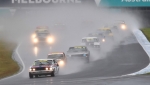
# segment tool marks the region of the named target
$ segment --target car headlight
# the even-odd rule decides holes
[[[59,60],[59,65],[62,65],[60,66],[64,65],[64,61],[62,59],[60,62]]]
[[[28,69],[31,71],[32,71],[32,69]]]
[[[45,68],[45,70],[49,70],[49,68]]]
[[[38,39],[36,38],[34,38],[33,41],[34,43],[38,43]]]
[[[31,71],[35,71],[35,69],[33,68],[28,69]]]
[[[125,30],[126,29],[126,25],[124,24],[122,24],[121,27],[121,29]]]
[[[105,39],[102,39],[103,42],[105,42]]]
[[[53,38],[49,37],[48,36],[47,41],[48,43],[52,43],[54,41]]]
[[[53,71],[53,68],[50,68],[50,71]]]
[[[48,71],[53,71],[53,68],[51,66],[50,68],[46,67],[45,70]]]
[[[33,33],[32,38],[35,38],[36,36],[36,34],[34,34]]]

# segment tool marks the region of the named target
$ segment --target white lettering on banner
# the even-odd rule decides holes
[[[34,3],[34,1],[33,0],[29,0],[29,3]]]
[[[20,0],[12,0],[12,4],[13,3],[17,2],[20,3]]]
[[[52,1],[50,0],[43,0],[44,3],[50,3]]]
[[[58,3],[58,0],[52,0],[53,3]]]
[[[74,3],[75,3],[74,0],[67,0],[67,3],[71,3],[69,2]]]
[[[32,3],[30,4],[37,3],[35,4],[43,3],[47,4],[48,3],[81,3],[81,0],[12,0],[13,5],[15,3],[20,3],[24,4],[29,3],[29,4]]]
[[[66,1],[64,0],[60,0],[60,3],[66,3]]]
[[[42,0],[35,0],[36,3],[42,3]]]
[[[27,0],[21,0],[22,3],[28,3]]]
[[[98,6],[99,6],[99,2],[100,4],[101,0],[95,0],[95,2],[97,5]]]
[[[81,1],[79,0],[75,0],[75,3],[81,3]]]

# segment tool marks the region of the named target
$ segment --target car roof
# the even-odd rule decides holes
[[[35,28],[37,29],[48,29],[48,26],[39,26],[37,27]]]
[[[65,52],[54,52],[47,55],[59,54],[63,54]]]
[[[73,46],[76,47],[85,47],[86,49],[86,46]],[[72,48],[74,47],[69,47]]]
[[[83,37],[85,38],[81,38],[84,39],[93,39],[98,37]]]
[[[43,60],[55,60],[53,59],[38,59],[34,61]]]

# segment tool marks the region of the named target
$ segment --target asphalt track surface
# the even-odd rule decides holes
[[[72,45],[78,45],[80,42],[83,35],[77,37],[72,35],[73,38],[68,37],[66,33],[62,33],[58,35],[65,35],[63,36],[58,37],[57,43],[54,44],[51,48],[46,46],[39,46],[39,51],[37,55],[37,57],[34,53],[32,44],[28,41],[29,36],[25,38],[26,39],[22,41],[17,50],[17,52],[23,61],[24,65],[24,67],[23,71],[19,74],[15,76],[9,78],[3,79],[5,80],[0,81],[0,85],[51,85],[49,84],[58,85],[63,84],[74,85],[78,84],[83,85],[92,84],[107,84],[116,85],[111,83],[113,79],[107,80],[107,78],[124,75],[132,73],[137,71],[147,66],[149,62],[149,59],[147,55],[142,48],[135,39],[136,38],[132,35],[130,40],[127,42],[134,40],[134,42],[123,45],[116,46],[114,49],[109,52],[107,52],[104,58],[99,58],[95,60],[91,59],[91,63],[89,64],[78,64],[78,62],[73,62],[69,63],[68,67],[65,68],[61,70],[59,74],[52,78],[53,77],[44,77],[32,79],[29,79],[28,74],[29,67],[33,62],[36,59],[46,58],[47,54],[50,52],[58,52],[56,51],[62,52],[66,52],[68,48]],[[102,55],[100,51],[102,51],[100,49],[96,49],[88,48],[91,52],[91,58],[97,56]],[[106,78],[106,80],[104,81],[100,79],[96,79],[98,78]],[[120,81],[124,81],[125,82],[123,79],[127,80],[131,80],[129,79],[124,78],[121,80],[120,78]],[[18,56],[16,53],[16,60],[18,60],[17,57]],[[79,33],[78,30],[73,30],[76,31]],[[131,77],[131,79],[135,79],[133,78]],[[106,48],[109,49],[109,48],[110,47]],[[68,43],[67,45],[65,44]],[[101,81],[103,82],[98,82]]]
[[[114,46],[112,50],[102,53],[103,49],[99,50],[100,49],[94,49],[88,48],[91,52],[91,60],[90,64],[85,64],[87,65],[77,62],[72,62],[65,68],[61,70],[60,69],[60,74],[56,75],[56,77],[44,77],[32,79],[29,79],[28,73],[30,65],[32,64],[35,59],[47,58],[46,57],[49,52],[66,52],[68,48],[68,47],[80,44],[81,40],[82,37],[88,35],[86,34],[91,32],[90,31],[84,34],[78,30],[72,30],[72,32],[68,33],[63,32],[59,34],[58,35],[56,39],[57,39],[55,43],[51,48],[46,46],[42,46],[38,47],[39,53],[38,51],[37,57],[33,51],[33,47],[29,39],[30,37],[29,35],[28,37],[26,33],[26,37],[22,41],[16,51],[14,58],[20,63],[22,63],[19,58],[21,58],[23,62],[23,66],[22,64],[21,67],[24,66],[23,70],[19,74],[0,80],[0,85],[62,85],[60,84],[67,85],[149,85],[150,81],[149,80],[150,76],[138,76],[118,78],[116,76],[120,76],[132,73],[137,71],[145,67],[149,64],[149,59],[147,55],[142,48],[138,43],[133,35],[131,35],[128,41],[126,39],[126,44],[124,45],[120,45]],[[112,49],[108,47],[110,46],[105,47],[107,44],[102,48],[106,48],[106,50]],[[77,34],[82,36],[76,36]],[[116,77],[117,78],[110,78],[112,77]],[[72,38],[69,37],[71,36]]]

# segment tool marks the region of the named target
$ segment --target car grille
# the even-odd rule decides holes
[[[94,45],[94,43],[87,43],[87,45]]]
[[[47,39],[43,38],[39,38],[39,41],[45,41]]]
[[[77,55],[73,55],[70,57],[84,57],[83,54],[78,54]]]
[[[42,70],[45,70],[45,67],[39,67],[34,69],[37,71]]]

